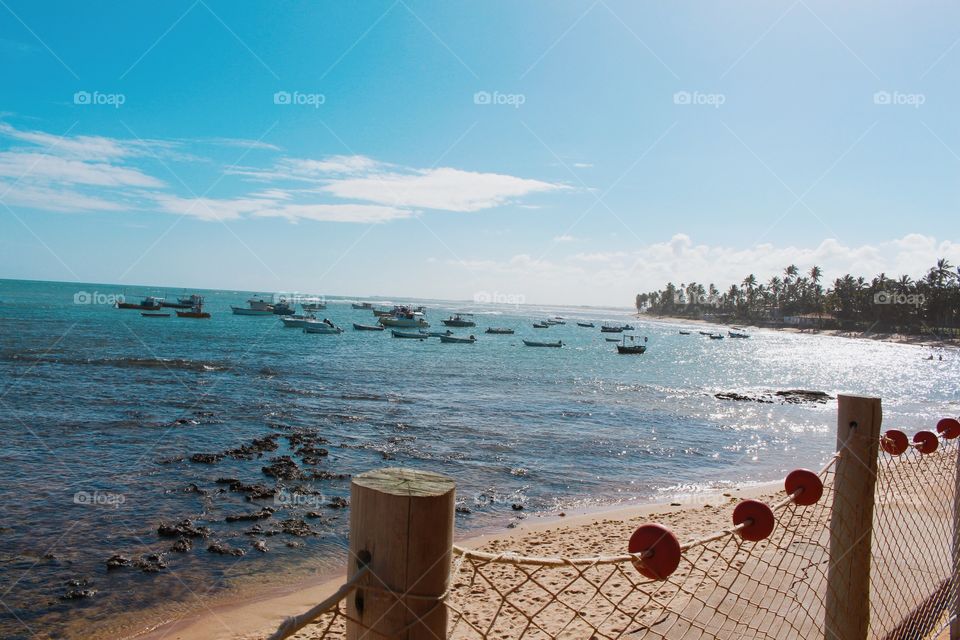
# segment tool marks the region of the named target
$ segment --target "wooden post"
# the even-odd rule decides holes
[[[957,445],[957,453],[955,465],[955,482],[953,512],[953,538],[952,557],[953,561],[950,599],[951,597],[950,610],[950,640],[960,640],[960,446]]]
[[[445,604],[438,599],[447,591],[452,552],[455,502],[455,484],[449,477],[434,473],[398,468],[389,468],[360,474],[353,479],[351,487],[350,552],[348,576],[353,576],[366,565],[370,572],[362,579],[356,592],[347,598],[347,616],[360,622],[347,622],[347,640],[446,640],[448,615]]]
[[[837,448],[839,455],[835,469],[833,504],[830,523],[830,548],[826,599],[825,628],[826,640],[866,640],[868,631],[870,610],[869,592],[872,531],[880,429],[882,420],[881,401],[877,398],[839,395],[838,400]]]

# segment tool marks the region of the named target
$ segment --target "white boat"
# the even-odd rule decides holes
[[[373,308],[372,303],[368,302],[355,302],[351,305],[353,309],[364,310],[368,310]]]
[[[311,300],[301,301],[301,306],[304,312],[307,313],[326,309],[327,306],[325,302],[319,299],[309,299]]]
[[[417,332],[416,333],[399,331],[395,330],[391,330],[391,333],[394,338],[426,340],[429,337],[425,334]]]
[[[339,334],[343,332],[343,329],[325,321],[323,322],[314,320],[314,321],[307,324],[304,328],[304,333],[315,334]]]
[[[291,315],[289,316],[282,316],[281,320],[284,326],[288,328],[305,328],[308,324],[319,323],[315,316],[311,315]]]
[[[379,323],[386,327],[397,328],[425,328],[430,326],[428,322],[424,318],[422,313],[416,312],[417,313],[401,314],[390,316],[383,316],[379,318]]]
[[[270,309],[256,309],[232,306],[231,307],[234,315],[255,316],[272,316],[273,314],[272,308]]]
[[[449,336],[443,335],[439,337],[442,343],[468,344],[472,344],[476,342],[476,338],[472,335],[468,337]]]
[[[253,310],[264,310],[273,311],[273,304],[267,301],[261,297],[255,297],[247,300],[248,307]]]

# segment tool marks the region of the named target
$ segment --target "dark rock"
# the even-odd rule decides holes
[[[93,579],[86,577],[82,578],[78,578],[70,579],[65,583],[67,587],[71,587],[75,588],[92,586],[93,582]]]
[[[226,484],[230,485],[240,483],[239,479],[233,478],[219,477],[213,481],[217,484]]]
[[[210,528],[201,526],[195,526],[192,521],[187,518],[175,524],[161,523],[158,527],[158,535],[162,537],[185,537],[189,538],[206,537],[210,534]]]
[[[178,456],[174,457],[161,459],[156,462],[159,464],[170,464],[184,461],[186,459],[182,456]]]
[[[305,514],[305,517],[315,519],[323,518],[323,514],[320,513],[315,511],[310,511]]]
[[[349,474],[338,474],[332,473],[328,471],[316,471],[312,473],[312,478],[316,480],[339,480],[348,479],[352,476]]]
[[[786,402],[794,404],[805,402],[810,402],[822,404],[833,398],[823,391],[799,390],[785,390],[775,392],[775,395],[782,398]]]
[[[467,514],[473,513],[472,512],[472,510],[465,506],[457,506],[455,509],[456,513]]]
[[[98,592],[94,589],[70,589],[60,596],[62,600],[75,600],[91,598]]]
[[[280,456],[271,459],[271,464],[262,467],[262,472],[266,475],[280,479],[289,480],[300,479],[305,478],[305,475],[300,469],[294,460],[288,456]]]
[[[733,392],[723,392],[715,394],[715,398],[724,400],[743,401],[766,403],[771,403],[774,401],[758,396],[750,396]]]
[[[190,460],[195,463],[212,464],[219,462],[223,459],[224,455],[220,453],[198,453],[191,455]]]
[[[522,504],[514,503],[511,506],[512,510],[516,511],[520,511],[524,509],[524,507]]]
[[[188,552],[192,550],[192,542],[189,538],[181,537],[171,546],[170,551],[173,552],[184,553]]]
[[[281,530],[285,533],[299,537],[303,537],[311,535],[315,535],[315,533],[303,519],[291,518],[280,523]]]
[[[132,561],[130,558],[120,554],[115,554],[106,561],[106,564],[108,571],[114,569],[131,565]]]
[[[343,508],[348,507],[349,503],[345,498],[339,497],[334,497],[328,505],[329,507],[334,508]]]
[[[254,500],[274,497],[278,491],[274,488],[270,488],[260,484],[250,485],[245,484],[239,481],[236,481],[230,484],[230,490],[235,492],[246,493],[246,499],[250,501]]]
[[[267,545],[265,541],[261,540],[256,540],[252,542],[252,547],[256,550],[265,553],[269,550]]]
[[[287,547],[292,548],[301,548],[305,546],[304,542],[298,541],[289,541],[285,543]]]
[[[226,516],[225,521],[227,522],[250,521],[260,520],[269,518],[273,515],[274,511],[273,507],[265,506],[260,511],[252,513]]]
[[[241,556],[245,555],[245,551],[242,549],[236,548],[220,541],[214,541],[208,546],[207,551],[213,553],[223,555]]]
[[[141,556],[133,563],[136,567],[147,573],[155,573],[167,567],[165,559],[162,553],[154,553]]]

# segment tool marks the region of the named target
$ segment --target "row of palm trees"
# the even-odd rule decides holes
[[[635,302],[638,311],[657,315],[696,318],[709,314],[740,323],[761,324],[797,323],[801,317],[806,325],[826,327],[835,326],[846,329],[867,328],[877,331],[893,331],[916,334],[960,327],[960,268],[941,258],[924,276],[915,280],[906,274],[892,279],[882,272],[870,280],[847,274],[824,286],[822,268],[814,266],[804,273],[795,265],[790,265],[763,284],[752,274],[721,292],[712,283],[706,286],[697,282],[675,285],[669,282],[663,290],[637,294]]]

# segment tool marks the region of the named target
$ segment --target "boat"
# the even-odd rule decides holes
[[[211,314],[202,310],[202,304],[197,304],[189,310],[176,310],[176,317],[202,319],[207,319],[211,317]]]
[[[629,338],[632,344],[635,338],[631,336],[624,335],[620,344],[617,345],[617,352],[620,354],[643,354],[646,350],[646,345],[627,344],[627,339]]]
[[[605,325],[601,327],[601,333],[622,333],[625,327],[619,326],[615,326]]]
[[[636,328],[629,324],[624,324],[626,325],[622,325],[622,329],[626,331],[630,331],[635,330],[635,329]]]
[[[728,331],[728,335],[730,338],[734,338],[745,339],[751,337],[747,334],[738,332],[731,331]]]
[[[544,321],[544,322],[549,325],[564,325],[567,323],[563,320],[553,319],[548,319]]]
[[[721,340],[725,337],[721,334],[716,334],[714,335],[709,335],[710,339],[715,340]]]
[[[146,296],[139,304],[123,302],[118,302],[116,306],[119,309],[133,309],[151,311],[155,311],[161,308],[160,300],[153,296]]]
[[[154,312],[141,312],[141,317],[170,317],[171,315],[170,313]]]
[[[422,311],[413,310],[407,307],[397,307],[392,315],[379,317],[379,323],[386,327],[407,328],[425,328],[430,326],[423,316]]]
[[[326,309],[327,305],[323,300],[317,299],[310,299],[305,301],[301,301],[301,306],[304,312],[307,313]]]
[[[310,314],[304,315],[293,315],[280,317],[285,328],[303,328],[310,324],[319,322],[314,315]]]
[[[580,322],[576,322],[577,326],[581,327],[590,328],[594,328],[595,324],[591,322],[587,323]]]
[[[232,306],[230,306],[234,315],[255,316],[272,316],[273,312],[272,308],[266,309],[256,309]]]
[[[541,329],[545,329],[550,327],[550,325],[546,323],[536,323],[536,322],[532,324],[533,328]]]
[[[278,315],[285,316],[295,315],[295,307],[283,299],[273,305],[272,311],[274,315]]]
[[[515,334],[514,330],[509,328],[499,328],[491,327],[486,329],[485,333],[489,334],[504,335]]]
[[[372,309],[372,313],[377,317],[388,317],[393,315],[395,313],[391,310]]]
[[[691,332],[682,330],[680,330],[679,333],[681,335],[691,335]]]
[[[353,323],[353,329],[360,331],[383,331],[384,327],[381,325],[368,325]]]
[[[343,332],[343,329],[332,324],[330,321],[325,320],[323,321],[314,321],[307,324],[303,327],[304,333],[315,334],[339,334]]]
[[[714,334],[711,332],[703,331],[699,331],[699,334],[705,336],[711,336]]]
[[[254,297],[246,301],[250,309],[255,310],[265,310],[273,312],[273,304],[267,301],[261,296],[259,297]]]
[[[200,295],[194,294],[187,297],[179,297],[176,302],[167,301],[162,299],[159,302],[161,307],[179,309],[187,309],[191,308],[197,304],[201,299]]]
[[[452,336],[453,332],[449,330],[443,331],[422,331],[418,332],[429,337],[437,337]]]
[[[391,330],[391,333],[394,338],[413,339],[425,340],[429,337],[427,335],[417,332],[406,332],[394,330]]]
[[[351,304],[353,309],[362,310],[368,310],[373,308],[372,304],[368,302],[355,302]]]
[[[608,342],[620,342],[620,338],[606,338],[604,339]]]
[[[441,322],[446,326],[455,327],[473,327],[477,324],[472,320],[465,318],[460,314],[456,314]]]
[[[561,348],[563,345],[562,341],[550,342],[544,342],[532,341],[524,339],[523,344],[530,347],[544,347]]]
[[[442,343],[471,344],[476,343],[476,338],[472,335],[465,337],[451,336],[444,335],[439,338]]]

